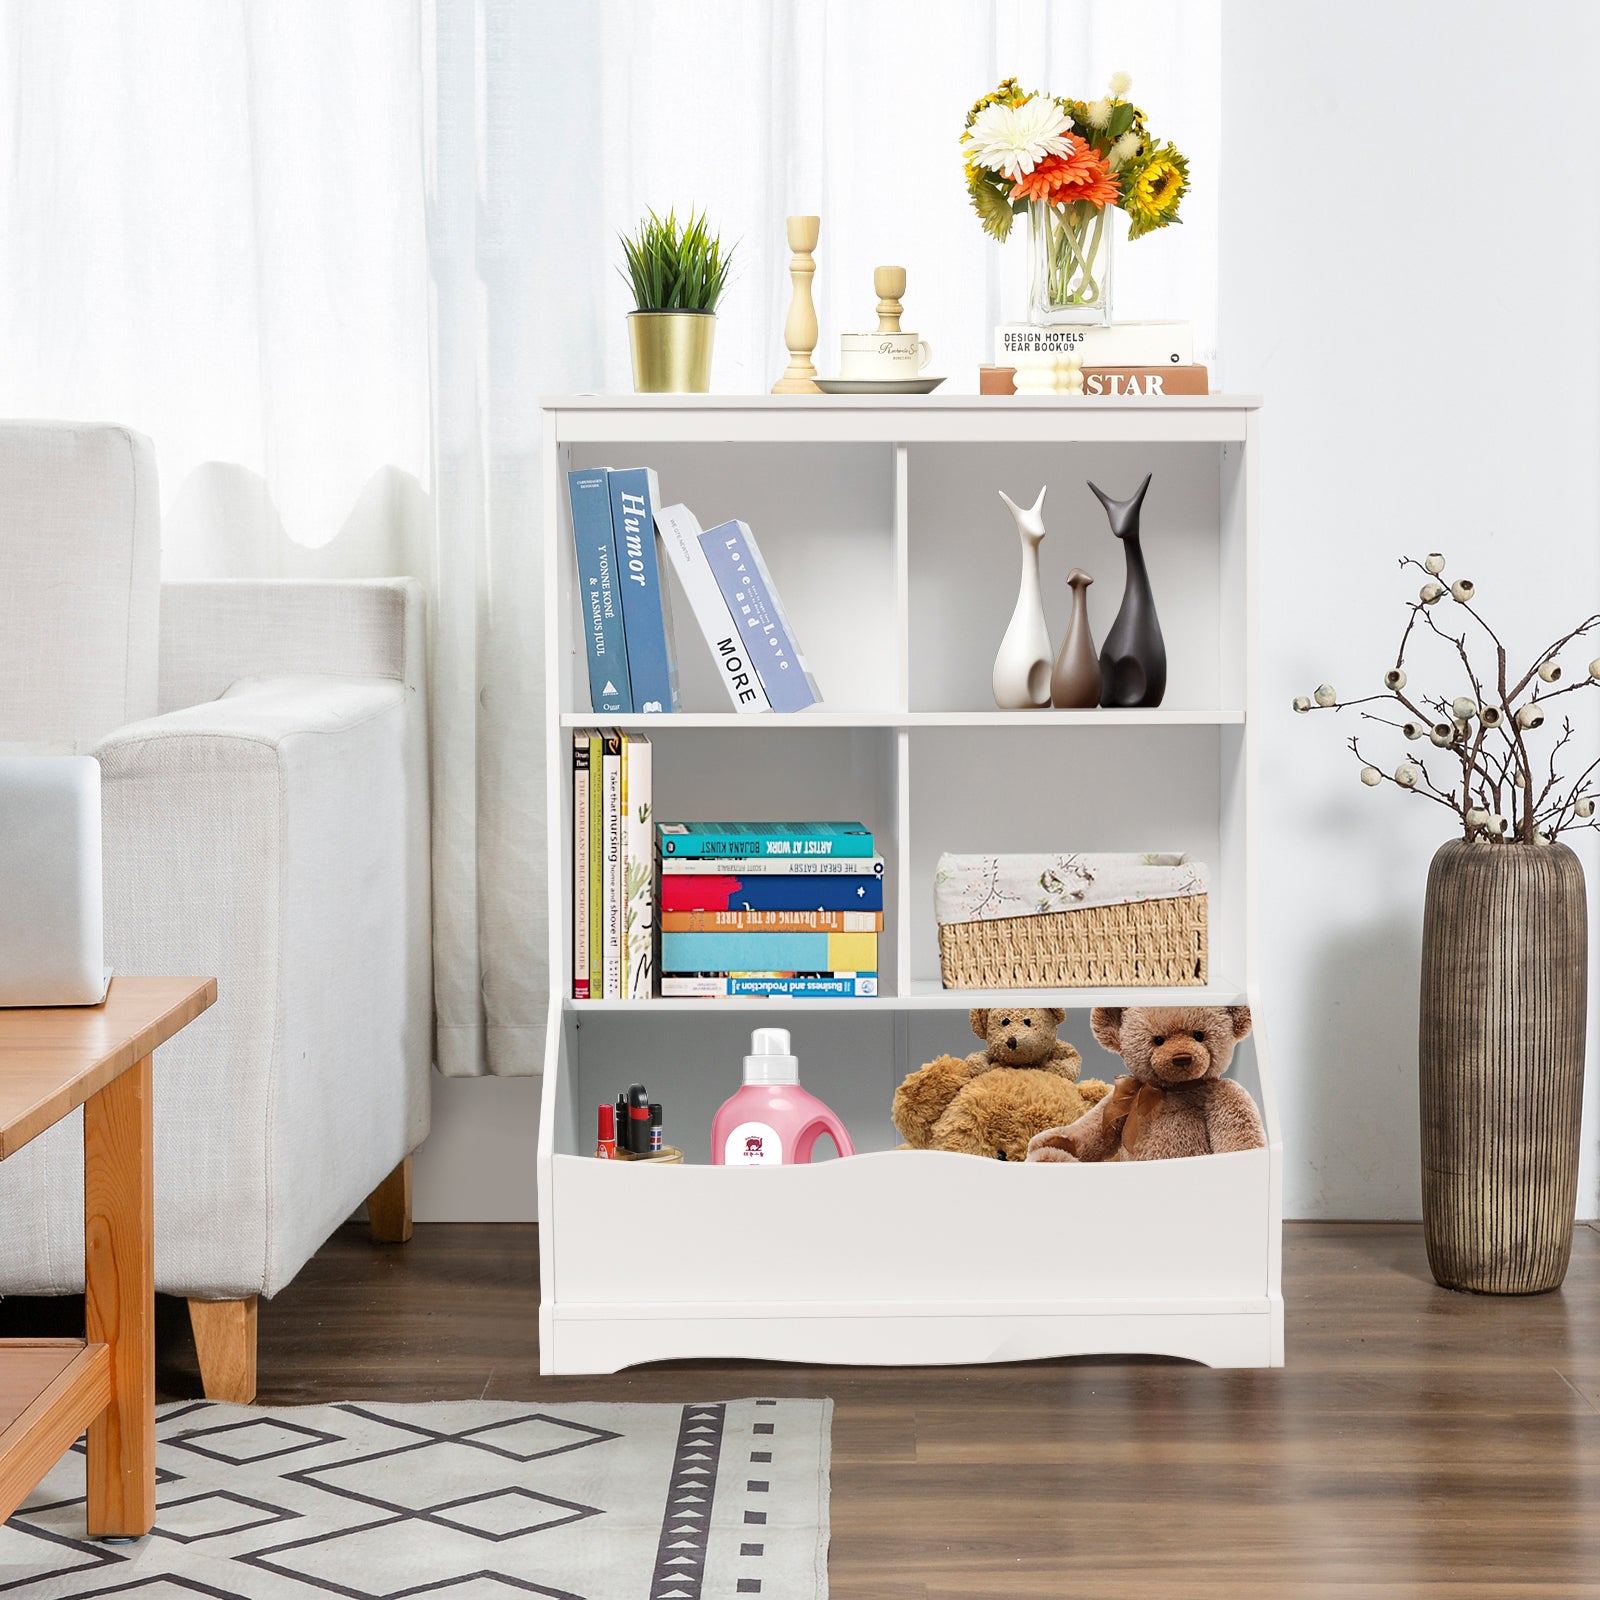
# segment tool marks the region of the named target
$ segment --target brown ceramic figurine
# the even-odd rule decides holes
[[[1090,708],[1099,706],[1102,689],[1102,670],[1089,628],[1086,603],[1087,588],[1095,581],[1090,575],[1074,567],[1067,580],[1072,592],[1072,614],[1067,634],[1055,663],[1051,680],[1051,705],[1058,708]]]

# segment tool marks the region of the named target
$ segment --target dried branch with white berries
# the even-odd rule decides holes
[[[1526,672],[1513,682],[1505,643],[1476,607],[1477,587],[1467,578],[1444,585],[1445,557],[1436,551],[1423,560],[1401,557],[1400,568],[1414,567],[1424,578],[1410,610],[1393,665],[1383,676],[1383,692],[1343,701],[1327,682],[1292,702],[1295,712],[1340,711],[1382,704],[1395,715],[1360,708],[1360,718],[1398,729],[1409,742],[1424,740],[1459,763],[1459,781],[1439,785],[1421,760],[1404,760],[1389,773],[1366,758],[1354,736],[1347,743],[1360,763],[1361,782],[1372,788],[1386,783],[1444,805],[1459,818],[1466,839],[1547,844],[1565,830],[1600,827],[1595,792],[1600,780],[1600,757],[1565,785],[1558,771],[1558,755],[1575,737],[1571,718],[1563,718],[1561,732],[1548,753],[1548,777],[1536,794],[1528,738],[1545,725],[1550,700],[1600,685],[1600,656],[1589,662],[1586,675],[1556,689],[1564,676],[1559,653],[1600,626],[1600,614],[1592,615],[1539,652]],[[1450,696],[1421,694],[1409,688],[1406,661],[1418,624],[1452,650],[1469,691]],[[1494,671],[1482,674],[1472,659],[1469,628],[1480,630],[1494,650]],[[1458,635],[1441,626],[1433,612],[1448,597],[1468,622]]]

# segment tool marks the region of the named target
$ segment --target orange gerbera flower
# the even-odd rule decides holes
[[[1111,172],[1105,158],[1077,135],[1066,134],[1069,148],[1065,155],[1047,157],[1015,183],[1012,200],[1042,200],[1058,204],[1083,202],[1099,207],[1116,203],[1120,192],[1120,178]]]

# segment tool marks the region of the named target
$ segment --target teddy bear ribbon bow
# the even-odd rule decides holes
[[[1160,1109],[1165,1099],[1165,1090],[1158,1086],[1142,1082],[1129,1074],[1115,1078],[1112,1094],[1104,1102],[1106,1122],[1120,1137],[1122,1147],[1130,1156],[1134,1154],[1151,1120]]]

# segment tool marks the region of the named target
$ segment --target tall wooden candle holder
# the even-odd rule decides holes
[[[790,358],[787,369],[770,392],[777,394],[816,394],[822,392],[815,381],[817,373],[812,358],[818,336],[818,326],[810,285],[816,269],[813,256],[819,236],[820,216],[792,216],[787,218],[787,238],[792,254],[789,269],[793,287],[793,295],[783,334]]]

